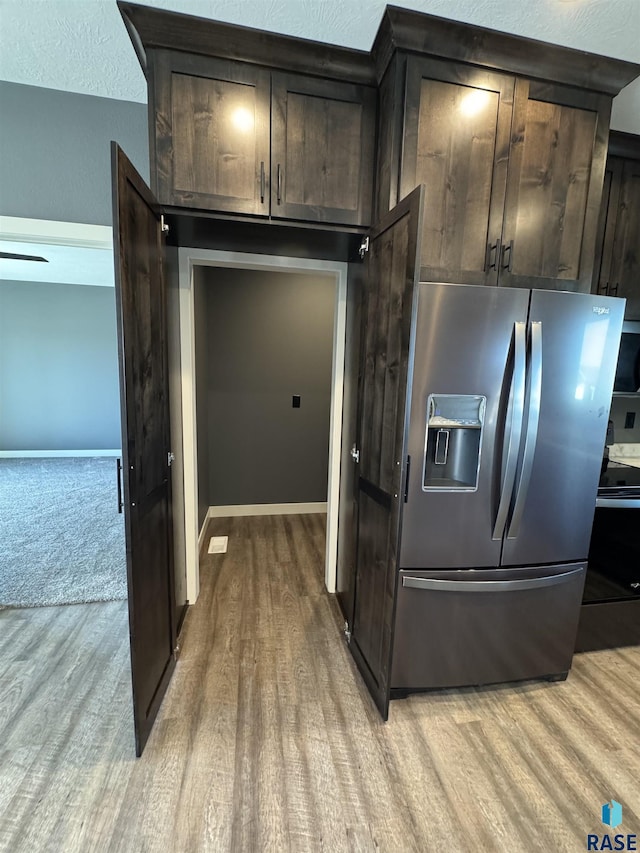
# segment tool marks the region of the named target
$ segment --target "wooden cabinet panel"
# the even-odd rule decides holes
[[[273,216],[356,225],[368,222],[371,214],[375,97],[373,89],[311,78],[273,73],[272,90],[271,212]]]
[[[202,194],[254,201],[256,186],[255,176],[256,142],[255,134],[251,132],[255,125],[256,107],[256,95],[255,88],[220,80],[210,80],[184,75],[172,75],[172,116],[174,131],[174,145],[181,153],[174,163],[174,191],[181,193]]]
[[[611,270],[613,254],[613,242],[615,233],[622,169],[624,161],[618,158],[609,158],[606,165],[604,178],[600,216],[599,220],[596,244],[596,251],[594,269],[593,292],[607,294],[611,279]]]
[[[425,213],[422,244],[421,275],[423,280],[451,281],[460,283],[495,284],[497,277],[497,242],[501,231],[514,83],[513,78],[463,66],[412,57],[407,62],[406,108],[400,197],[404,196],[417,184],[425,184]]]
[[[157,192],[161,203],[216,210],[267,215],[269,207],[267,181],[269,154],[270,74],[265,69],[232,62],[163,51],[158,54],[156,69],[156,130]]]
[[[611,285],[608,291],[609,295],[614,295],[628,299],[625,315],[628,319],[640,320],[640,161],[630,159],[624,163],[622,172],[611,267]]]
[[[607,99],[588,93],[569,92],[562,87],[517,81],[509,167],[509,178],[505,206],[499,283],[503,285],[588,291],[591,282],[602,175],[602,146],[608,120]]]
[[[607,158],[597,238],[596,259],[592,289],[594,293],[624,297],[627,301],[625,316],[627,320],[640,320],[640,137],[613,132],[610,139],[610,149],[613,153]]]
[[[374,212],[374,221],[378,221],[398,203],[399,177],[401,161],[400,153],[402,140],[402,110],[397,107],[404,102],[405,78],[403,61],[396,54],[392,59],[379,86],[378,94],[377,142],[374,189],[375,189]]]
[[[380,689],[381,673],[385,660],[383,638],[383,618],[388,605],[386,600],[387,578],[389,570],[390,529],[390,507],[377,502],[364,491],[360,491],[358,502],[359,506],[358,521],[358,548],[356,578],[356,599],[353,617],[352,635],[375,680],[375,686]]]

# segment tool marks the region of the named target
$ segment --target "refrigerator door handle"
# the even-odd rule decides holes
[[[581,567],[567,572],[535,578],[526,579],[461,581],[407,576],[403,576],[401,584],[405,587],[437,591],[456,592],[475,592],[473,593],[520,591],[549,587],[569,581],[585,569]]]
[[[493,532],[492,540],[502,540],[512,498],[516,475],[518,458],[521,441],[524,410],[526,367],[526,348],[525,323],[517,321],[514,325],[514,365],[507,407],[507,432],[505,436],[506,452],[506,463],[504,463],[500,499]]]
[[[515,539],[518,535],[528,492],[532,471],[537,441],[541,401],[542,383],[542,322],[533,320],[530,324],[531,334],[531,357],[530,364],[531,372],[529,402],[524,450],[520,475],[513,512],[507,535],[507,539]]]

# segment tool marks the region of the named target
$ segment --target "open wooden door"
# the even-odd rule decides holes
[[[398,564],[398,540],[404,492],[406,430],[413,303],[419,276],[423,187],[418,187],[383,218],[371,231],[364,284],[362,370],[359,392],[359,437],[357,539],[355,590],[350,648],[381,715],[387,720],[390,691],[390,673]]]
[[[357,482],[358,468],[357,464],[358,410],[358,391],[360,384],[362,305],[363,283],[366,268],[361,262],[353,262],[348,265],[347,288],[346,322],[342,422],[342,437],[339,506],[336,587],[337,598],[344,617],[348,632],[352,626],[355,580],[358,487]]]
[[[136,754],[141,756],[175,665],[175,614],[173,588],[173,552],[171,502],[169,406],[167,347],[166,292],[163,270],[163,235],[159,206],[150,191],[117,144],[112,142],[113,229],[120,374],[125,523],[131,658]]]

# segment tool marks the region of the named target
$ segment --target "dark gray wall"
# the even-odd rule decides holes
[[[335,280],[326,276],[202,268],[197,272],[206,286],[207,329],[199,331],[198,348],[202,347],[202,335],[207,335],[207,428],[209,467],[209,504],[220,505],[303,502],[319,502],[327,500],[327,484]],[[293,394],[301,395],[301,408],[291,408]]]
[[[0,282],[0,450],[19,450],[117,449],[121,445],[115,305],[114,288],[21,282]]]
[[[148,183],[148,156],[147,105],[4,82],[0,82],[0,215],[107,225],[111,225],[110,139],[117,141]]]
[[[120,447],[119,407],[114,292],[112,288],[48,284],[0,283],[0,449],[96,449]],[[116,139],[145,179],[149,180],[147,108],[143,105],[0,81],[0,215],[106,225],[112,224],[110,141]]]
[[[195,377],[197,458],[198,528],[202,528],[210,504],[209,495],[209,453],[208,400],[209,389],[208,322],[207,289],[204,278],[197,270],[194,279],[195,346]]]

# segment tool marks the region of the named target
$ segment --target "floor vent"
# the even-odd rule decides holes
[[[208,549],[208,554],[226,553],[228,544],[228,536],[214,536],[216,537],[211,537]]]

